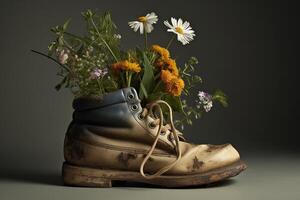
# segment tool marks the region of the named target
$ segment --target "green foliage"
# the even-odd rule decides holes
[[[228,103],[227,96],[220,90],[216,90],[213,95],[212,99],[215,101],[218,101],[222,106],[227,107],[228,107]]]
[[[113,58],[114,61],[117,61],[120,55],[119,48],[119,42],[118,38],[114,37],[114,35],[116,32],[116,26],[113,22],[111,16],[109,12],[105,12],[104,14],[100,16],[90,10],[86,10],[88,11],[82,13],[83,16],[87,24],[87,29],[93,44],[96,44],[97,48],[98,48],[104,53],[111,54]]]
[[[198,64],[197,58],[192,57],[184,64],[182,68],[178,67],[180,76],[184,80],[185,86],[181,96],[174,96],[166,92],[165,85],[160,78],[161,74],[161,70],[155,64],[160,55],[150,50],[146,45],[145,49],[136,48],[131,50],[122,51],[120,47],[120,37],[117,37],[117,28],[113,21],[109,12],[106,12],[100,15],[90,9],[82,13],[83,20],[85,21],[87,31],[82,37],[67,31],[70,25],[71,19],[66,20],[62,25],[54,26],[51,30],[55,36],[55,40],[48,45],[48,55],[40,52],[33,51],[54,61],[59,65],[60,69],[57,75],[63,78],[55,87],[56,91],[64,87],[71,89],[75,97],[79,97],[86,96],[90,97],[95,96],[100,96],[118,89],[131,86],[137,88],[139,96],[142,101],[142,106],[146,106],[150,102],[161,99],[167,102],[178,115],[179,118],[175,121],[176,125],[183,127],[183,123],[191,125],[193,120],[201,117],[204,111],[203,106],[193,102],[191,103],[186,100],[188,96],[196,96],[193,91],[197,87],[202,83],[201,77],[195,74],[195,69]],[[137,73],[130,71],[113,71],[110,65],[124,60],[139,64],[141,68],[141,72]],[[216,90],[212,97],[212,101],[221,103],[224,107],[228,106],[226,95],[220,90]],[[167,107],[163,107],[164,116],[168,115]]]
[[[196,75],[195,74],[195,68],[194,66],[198,64],[198,62],[197,58],[193,57],[191,57],[185,64],[183,69],[181,72],[181,76],[185,82],[184,94],[189,95],[189,91],[194,87],[201,83],[202,83],[202,79],[200,76]]]
[[[143,53],[143,66],[144,71],[142,77],[142,79],[140,83],[140,88],[139,95],[142,100],[144,98],[142,97],[146,97],[147,98],[153,88],[154,82],[155,81],[154,78],[153,67],[150,63],[150,62],[145,53]]]
[[[169,104],[172,108],[175,111],[173,112],[178,112],[182,113],[184,112],[182,102],[180,98],[181,97],[176,96],[172,96],[172,95],[167,94],[163,96],[163,100],[164,100],[169,103]]]
[[[53,56],[58,58],[60,52],[65,51],[69,52],[68,54],[68,58],[65,64],[70,70],[70,71],[63,69],[60,71],[59,75],[63,77],[62,81],[54,87],[58,90],[62,88],[63,86],[71,89],[75,96],[98,96],[111,91],[115,90],[119,87],[117,81],[111,74],[96,80],[90,78],[93,69],[100,69],[104,70],[111,63],[120,55],[119,48],[119,39],[114,36],[117,30],[115,25],[112,20],[109,12],[105,12],[103,15],[99,15],[90,10],[86,10],[88,11],[81,13],[87,25],[87,34],[82,37],[66,31],[70,23],[70,18],[62,25],[53,27],[51,31],[56,35],[56,39],[48,47],[48,55]]]

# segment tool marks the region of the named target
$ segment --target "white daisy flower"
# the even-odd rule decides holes
[[[177,21],[176,19],[172,17],[171,20],[172,26],[168,21],[164,21],[164,24],[170,29],[166,30],[169,32],[173,32],[173,33],[177,34],[177,40],[179,41],[184,45],[188,44],[191,40],[192,42],[194,35],[195,37],[194,31],[190,25],[190,23],[186,21],[183,24],[183,21],[180,17]]]
[[[146,34],[147,33],[150,33],[154,28],[153,29],[153,24],[155,24],[158,20],[158,16],[153,12],[149,14],[148,14],[145,16],[143,16],[139,17],[137,21],[132,21],[127,24],[136,32],[137,32],[139,28],[140,31],[140,34],[143,34],[145,29]]]

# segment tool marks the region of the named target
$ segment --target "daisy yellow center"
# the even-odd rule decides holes
[[[142,16],[137,19],[141,22],[146,22],[147,18],[144,16]]]
[[[176,27],[175,29],[177,33],[182,34],[184,33],[183,29],[180,27]]]

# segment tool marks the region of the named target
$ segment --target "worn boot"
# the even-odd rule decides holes
[[[73,105],[74,109],[73,118],[66,135],[64,149],[65,162],[63,166],[63,175],[64,183],[68,185],[104,187],[111,187],[112,181],[119,180],[139,182],[143,182],[166,187],[185,187],[206,184],[223,180],[238,174],[247,167],[240,159],[239,154],[231,144],[217,145],[206,145],[208,144],[197,145],[186,142],[182,134],[173,126],[172,109],[166,102],[160,100],[152,103],[148,109],[142,108],[137,93],[134,88],[125,88],[120,90],[110,93],[100,99],[82,98],[74,100]],[[169,108],[170,124],[164,125],[161,109],[162,104]]]

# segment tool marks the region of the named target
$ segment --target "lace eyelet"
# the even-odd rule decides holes
[[[143,114],[141,113],[138,114],[138,119],[141,120],[143,120],[145,118],[141,115]]]
[[[134,111],[136,111],[138,108],[139,107],[135,104],[131,106],[131,109]]]
[[[160,134],[161,135],[163,136],[166,135],[166,131],[161,131]]]
[[[152,129],[156,128],[156,125],[154,123],[150,122],[148,125],[148,127]]]
[[[172,142],[174,140],[175,140],[174,136],[171,134],[168,135],[168,140]]]
[[[130,94],[126,97],[130,100],[132,100],[134,97],[134,95],[132,94]]]

